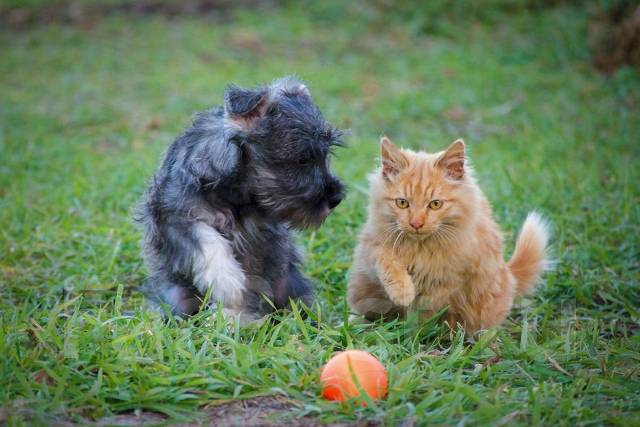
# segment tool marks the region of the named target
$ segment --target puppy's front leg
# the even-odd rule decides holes
[[[245,283],[245,275],[233,252],[230,242],[215,229],[201,221],[194,225],[193,231],[201,250],[196,254],[193,264],[193,271],[194,285],[204,296],[211,287],[212,289],[212,297],[214,301],[221,302],[225,308],[240,310],[243,305],[243,295],[246,288]]]
[[[378,277],[390,299],[396,304],[403,307],[409,306],[415,297],[415,286],[407,270],[402,264],[387,253],[380,253],[376,254],[375,266]]]

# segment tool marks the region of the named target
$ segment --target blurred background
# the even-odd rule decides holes
[[[525,13],[529,14],[560,7],[574,8],[576,13],[587,16],[586,33],[589,47],[592,51],[592,63],[603,72],[612,73],[625,64],[638,66],[640,59],[638,41],[639,13],[637,0],[489,0],[482,2],[467,0],[437,0],[428,2],[380,0],[348,2],[330,1],[319,5],[311,1],[259,0],[81,0],[3,0],[0,4],[0,21],[7,30],[23,30],[54,23],[76,25],[88,30],[104,18],[116,16],[126,16],[136,18],[162,17],[172,19],[183,17],[207,19],[219,22],[228,22],[237,17],[237,13],[268,13],[274,9],[289,10],[300,8],[311,18],[338,24],[347,17],[360,20],[370,25],[376,24],[401,25],[416,35],[437,35],[452,36],[461,32],[458,25],[473,24],[506,25],[505,18]]]
[[[434,423],[500,424],[518,420],[523,424],[629,424],[629,413],[638,413],[640,293],[640,4],[629,0],[282,1],[232,0],[0,0],[0,404],[0,425],[13,406],[18,418],[36,410],[42,425],[51,425],[51,416],[76,417],[80,424],[110,414],[147,409],[173,415],[219,400],[280,392],[296,399],[303,414],[322,414],[325,421],[353,420],[363,414],[396,423],[416,411]],[[328,121],[345,130],[346,147],[337,150],[333,168],[349,187],[348,196],[320,230],[301,233],[300,244],[308,255],[304,268],[317,284],[323,329],[301,345],[306,325],[287,314],[279,326],[259,333],[212,330],[191,323],[162,325],[145,315],[137,288],[145,274],[139,251],[140,234],[130,216],[168,145],[197,112],[221,104],[225,85],[257,86],[287,74],[296,74],[307,84]],[[403,146],[436,152],[458,138],[465,139],[477,175],[507,236],[507,254],[527,212],[536,208],[554,223],[553,248],[556,264],[534,296],[518,305],[501,333],[496,353],[470,351],[462,358],[463,335],[451,356],[440,356],[450,347],[448,331],[430,328],[398,337],[394,328],[344,329],[346,276],[367,204],[367,174],[376,167],[381,133]],[[375,349],[384,362],[417,361],[392,372],[397,385],[382,408],[356,411],[319,402],[314,373],[332,352],[346,345]],[[207,356],[192,358],[193,348],[207,349]],[[215,347],[206,347],[213,333],[217,337]],[[548,354],[565,368],[549,365]]]
[[[627,226],[637,212],[629,207],[624,217],[614,214],[623,206],[632,206],[638,192],[627,187],[637,178],[640,100],[639,53],[640,10],[637,1],[510,0],[468,1],[325,1],[189,0],[87,1],[2,0],[0,11],[0,155],[0,182],[3,260],[11,297],[48,295],[53,303],[63,290],[68,295],[79,293],[98,304],[123,282],[127,291],[134,290],[144,274],[138,251],[139,232],[132,226],[131,211],[169,143],[189,122],[194,113],[220,104],[226,84],[254,86],[291,73],[306,81],[327,119],[345,130],[348,148],[339,150],[334,166],[350,187],[350,196],[318,236],[306,241],[307,249],[329,255],[309,259],[308,272],[326,286],[327,300],[342,292],[353,245],[365,213],[367,187],[366,174],[375,167],[378,137],[384,133],[401,145],[437,151],[458,137],[464,138],[500,222],[514,233],[528,209],[537,208],[549,213],[558,226],[559,249],[566,253],[568,275],[573,261],[593,258],[593,247],[574,253],[565,249],[587,242],[609,249],[638,246]],[[599,289],[595,279],[557,291],[560,299],[570,301],[583,297],[586,304]],[[636,248],[619,260],[635,265]],[[626,223],[612,232],[607,223]],[[327,258],[336,264],[327,269]]]

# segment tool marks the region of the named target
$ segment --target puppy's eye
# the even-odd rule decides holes
[[[306,165],[310,163],[310,159],[308,158],[302,158],[298,160],[298,163],[301,165]]]
[[[437,199],[433,200],[429,203],[428,207],[433,210],[437,210],[441,208],[443,204],[444,203],[440,200]]]
[[[406,209],[409,207],[409,203],[406,199],[400,198],[396,199],[395,198],[395,203],[398,208],[402,209]]]

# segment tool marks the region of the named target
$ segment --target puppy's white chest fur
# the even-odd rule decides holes
[[[199,222],[194,225],[194,234],[199,241],[200,251],[196,254],[193,265],[194,284],[203,295],[212,287],[212,296],[215,301],[221,301],[225,307],[239,307],[243,301],[243,293],[245,289],[245,275],[240,265],[234,256],[233,250],[230,242],[216,230],[203,222]]]

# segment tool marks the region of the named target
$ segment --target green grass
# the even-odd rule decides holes
[[[0,347],[0,423],[46,425],[65,418],[81,422],[138,409],[159,411],[173,418],[194,419],[203,404],[281,393],[297,403],[292,416],[310,415],[324,422],[370,419],[392,424],[411,418],[421,423],[473,425],[640,425],[640,74],[627,68],[607,79],[590,67],[585,11],[564,7],[533,12],[524,10],[488,22],[448,21],[445,32],[426,33],[414,25],[403,25],[400,14],[388,21],[383,10],[355,3],[346,8],[329,2],[308,15],[308,7],[238,12],[232,22],[112,16],[89,28],[54,25],[18,32],[0,31]],[[279,323],[240,329],[207,312],[190,321],[165,324],[142,308],[143,300],[136,290],[145,273],[139,254],[140,232],[132,225],[131,212],[166,147],[195,112],[221,101],[224,84],[254,85],[293,72],[307,81],[327,119],[350,130],[333,166],[350,186],[349,196],[320,231],[301,233],[300,244],[307,253],[306,271],[317,282],[318,304],[313,313],[317,327],[293,313],[278,315]],[[469,339],[433,324],[396,323],[372,325],[346,324],[345,278],[366,206],[366,174],[376,165],[377,137],[384,132],[403,146],[438,151],[458,136],[465,139],[482,186],[494,206],[496,218],[509,235],[508,254],[527,210],[538,209],[554,223],[553,250],[558,263],[534,296],[520,302],[503,328]],[[391,373],[389,398],[367,408],[324,402],[319,396],[318,371],[333,352],[346,348],[365,349],[379,357]]]

